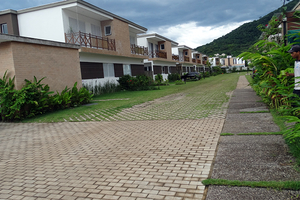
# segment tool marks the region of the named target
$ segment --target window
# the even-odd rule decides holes
[[[91,33],[96,36],[101,36],[101,30],[100,26],[99,26],[92,24],[91,25],[91,30],[92,32]]]
[[[8,34],[8,30],[6,22],[5,24],[0,24],[1,28],[0,33],[4,34]]]
[[[185,50],[184,55],[187,56],[188,54],[187,50],[186,52]]]
[[[161,50],[164,50],[165,49],[165,45],[163,44],[161,44],[160,47]]]
[[[130,36],[130,44],[135,44],[136,45],[137,44],[136,39],[136,37],[131,35]]]
[[[123,64],[123,71],[124,75],[130,75],[131,77],[131,66],[128,64]]]
[[[69,27],[70,25],[68,32],[69,33],[74,33],[79,32],[79,31],[84,33],[86,32],[85,23],[85,22],[80,21],[76,21],[78,20],[70,17],[69,18]]]
[[[112,63],[103,63],[104,78],[109,77],[115,77],[114,68],[114,64]]]
[[[105,28],[105,34],[106,36],[111,35],[111,26],[107,26],[103,27]]]

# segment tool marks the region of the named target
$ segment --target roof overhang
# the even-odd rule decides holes
[[[193,49],[187,46],[183,45],[180,45],[176,47],[179,49],[183,49],[184,50],[188,49],[193,50]]]
[[[81,13],[79,14],[90,18],[95,19],[100,21],[113,20],[113,17],[110,16],[106,14],[99,12],[95,11],[95,10],[83,5],[76,3],[72,3],[74,4],[70,4],[70,6],[63,8],[63,10],[67,10],[76,13]]]
[[[146,33],[146,30],[142,29],[139,28],[130,24],[129,25],[129,31],[134,33],[139,34]]]
[[[170,41],[172,45],[172,47],[178,46],[178,43],[174,41],[163,36],[156,33],[152,33],[150,34],[146,34],[138,35],[138,38],[144,38],[153,40],[158,42],[161,41]]]
[[[0,11],[0,15],[11,14],[17,14],[17,12],[18,11],[14,10],[9,9],[9,10]]]
[[[65,0],[59,2],[48,4],[31,8],[21,10],[17,11],[17,14],[21,14],[30,12],[35,11],[51,8],[55,7],[62,6],[66,8],[74,6],[74,3],[79,9],[83,9],[83,11],[87,14],[86,12],[89,10],[92,11],[93,15],[96,17],[102,17],[107,19],[111,19],[115,18],[120,20],[133,26],[145,31],[147,31],[147,28],[144,27],[130,21],[112,13],[93,5],[85,1],[81,0]],[[86,16],[90,16],[90,14],[89,14]],[[72,8],[74,12],[74,10],[72,7],[71,10]]]

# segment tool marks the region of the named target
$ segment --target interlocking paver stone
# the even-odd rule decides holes
[[[208,177],[221,131],[223,126],[227,110],[228,98],[231,94],[212,93],[208,96],[201,95],[199,88],[195,90],[168,96],[127,109],[118,112],[114,109],[98,110],[79,116],[72,116],[63,123],[35,123],[31,124],[21,123],[0,123],[0,198],[13,199],[39,198],[54,199],[175,199],[201,199],[204,192],[204,187],[201,182]],[[91,122],[75,122],[82,120]],[[210,110],[202,109],[209,106]]]
[[[167,120],[145,121],[87,122],[28,124],[19,124],[1,123],[0,138],[0,177],[4,177],[0,182],[0,195],[5,198],[38,197],[44,197],[54,199],[73,197],[89,198],[116,199],[122,197],[149,198],[173,198],[191,197],[199,193],[196,188],[202,185],[201,181],[208,175],[224,120],[220,119],[200,119],[196,120]],[[196,190],[185,195],[188,189]],[[207,174],[201,178],[200,174]]]

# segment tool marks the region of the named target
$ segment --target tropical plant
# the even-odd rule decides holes
[[[50,91],[49,86],[41,83],[45,78],[45,77],[39,80],[35,77],[32,81],[25,79],[25,83],[23,87],[19,90],[14,89],[14,78],[8,78],[7,75],[7,70],[1,80],[0,78],[0,112],[2,121],[9,121],[20,120],[42,114],[47,112],[79,105],[87,103],[91,100],[92,94],[84,88],[77,90],[77,82],[74,85],[71,91],[66,87],[60,94],[58,93],[52,96],[54,92]]]
[[[157,74],[155,77],[155,81],[159,84],[161,84],[163,81],[163,76],[161,74]]]

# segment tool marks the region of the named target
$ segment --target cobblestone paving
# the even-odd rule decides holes
[[[210,95],[211,101],[201,102],[203,97],[197,97],[197,93],[193,95],[188,93],[170,96],[137,106],[112,115],[108,112],[105,119],[96,111],[80,118],[94,118],[94,122],[35,123],[37,124],[21,123],[14,124],[8,123],[0,123],[0,199],[91,199],[129,199],[202,199],[205,187],[200,182],[208,177],[218,141],[224,122],[227,106],[224,95],[214,94]],[[197,115],[201,111],[200,106],[212,104],[213,106],[208,112]],[[191,108],[199,106],[197,111]],[[177,111],[182,113],[176,116]],[[162,112],[158,112],[160,108]]]

